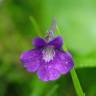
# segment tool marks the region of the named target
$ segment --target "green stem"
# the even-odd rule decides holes
[[[84,96],[84,94],[81,86],[79,80],[75,71],[74,66],[73,68],[70,73],[71,73],[71,75],[73,82],[75,90],[77,94],[77,96]]]

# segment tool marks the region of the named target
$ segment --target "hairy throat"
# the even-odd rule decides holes
[[[42,57],[45,62],[49,62],[49,61],[53,60],[53,59],[55,55],[55,51],[53,47],[47,47],[43,49],[42,53],[43,57]]]

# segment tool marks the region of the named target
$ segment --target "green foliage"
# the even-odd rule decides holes
[[[37,35],[37,34],[44,37],[47,30],[53,16],[55,16],[57,20],[57,23],[60,28],[59,33],[57,34],[61,34],[64,40],[64,48],[66,51],[66,48],[71,52],[74,59],[76,71],[80,82],[83,88],[86,95],[87,96],[96,96],[96,86],[95,88],[96,82],[96,76],[95,78],[96,70],[96,1],[94,0],[33,0],[0,0],[0,96],[76,96],[76,95],[72,81],[70,74],[67,75],[55,81],[47,82],[43,82],[39,80],[38,80],[37,76],[34,76],[34,74],[26,72],[19,60],[19,57],[22,51],[30,49],[33,47],[31,42],[33,37]]]

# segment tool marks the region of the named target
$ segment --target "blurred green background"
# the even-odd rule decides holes
[[[0,0],[0,96],[76,96],[76,92],[75,92],[70,73],[65,76],[61,76],[58,80],[54,81],[45,82],[38,80],[38,79],[37,75],[32,73],[28,73],[23,67],[19,59],[20,54],[25,50],[31,49],[33,47],[32,44],[32,38],[37,35],[40,34],[45,34],[50,24],[52,18],[54,15],[57,19],[57,22],[64,40],[64,44],[65,44],[72,54],[74,59],[76,71],[82,87],[86,95],[87,96],[96,96],[96,0]]]

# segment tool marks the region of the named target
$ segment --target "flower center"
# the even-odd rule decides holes
[[[44,48],[42,52],[43,56],[43,60],[45,60],[45,62],[49,62],[49,61],[53,60],[54,56],[55,56],[55,52],[53,47],[48,47]]]

